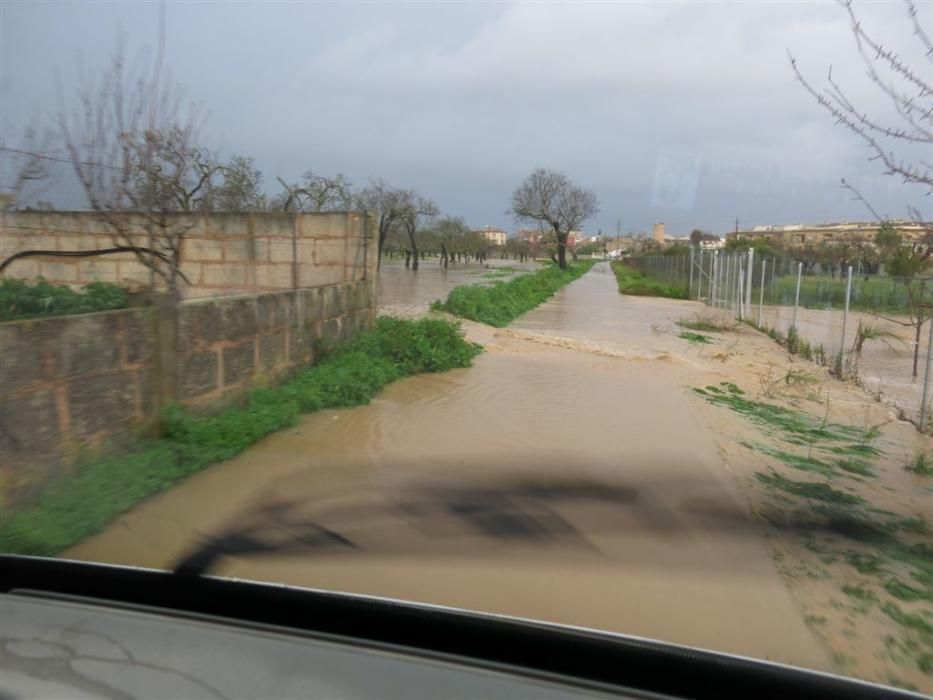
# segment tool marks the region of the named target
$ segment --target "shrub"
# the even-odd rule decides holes
[[[0,322],[42,316],[68,315],[125,308],[129,299],[125,290],[113,284],[98,282],[86,284],[81,291],[76,291],[65,285],[54,285],[41,278],[32,283],[16,279],[0,279]]]
[[[101,529],[114,517],[138,502],[212,463],[233,457],[266,435],[295,424],[300,414],[321,409],[362,405],[386,385],[404,376],[468,366],[482,348],[465,340],[456,324],[437,319],[413,321],[380,317],[374,329],[346,343],[316,365],[299,371],[291,380],[279,386],[251,391],[241,404],[211,416],[195,414],[180,406],[170,406],[163,413],[163,439],[138,445],[131,453],[86,464],[73,476],[62,479],[45,492],[36,504],[20,512],[0,514],[0,551],[25,554],[50,555]]]
[[[537,272],[519,276],[507,282],[498,282],[491,286],[467,285],[453,288],[444,302],[437,301],[432,305],[432,309],[447,311],[461,317],[499,327],[503,327],[522,314],[536,307],[549,298],[559,289],[587,272],[596,261],[578,260],[563,270],[553,264]]]

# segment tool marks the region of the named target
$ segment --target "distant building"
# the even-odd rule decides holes
[[[801,224],[778,226],[756,226],[750,229],[727,233],[726,239],[773,241],[778,244],[790,248],[799,248],[808,245],[817,245],[836,242],[872,243],[881,224],[875,222],[841,222],[811,225]],[[907,220],[893,220],[892,224],[906,242],[919,242],[932,232],[930,226]]]
[[[699,247],[704,250],[714,250],[724,248],[725,242],[719,235],[708,233],[703,233],[699,242]]]
[[[665,242],[666,238],[665,226],[663,222],[659,222],[654,224],[653,229],[652,236],[655,242],[662,244]]]
[[[504,230],[487,225],[481,229],[475,231],[484,237],[487,240],[498,246],[505,246],[507,239],[507,234]]]
[[[539,229],[519,229],[514,236],[516,240],[532,243],[538,243],[544,236],[544,232]]]

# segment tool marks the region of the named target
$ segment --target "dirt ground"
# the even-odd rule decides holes
[[[366,407],[317,413],[124,514],[105,531],[69,550],[64,556],[164,568],[210,539],[244,532],[265,543],[265,550],[222,559],[216,573],[475,609],[632,634],[842,673],[930,691],[930,583],[922,558],[929,553],[933,480],[907,471],[904,465],[933,444],[856,386],[835,381],[814,364],[794,360],[768,338],[745,326],[702,334],[708,342],[686,340],[676,322],[706,311],[698,303],[619,297],[610,274],[598,267],[505,330],[465,322],[466,335],[487,348],[470,369],[406,379],[389,387]],[[839,521],[841,512],[865,518]]]

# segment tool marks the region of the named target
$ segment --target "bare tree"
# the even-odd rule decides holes
[[[142,265],[149,269],[154,279],[162,279],[173,300],[180,300],[181,256],[185,236],[196,224],[193,214],[206,211],[211,201],[210,192],[220,168],[207,151],[196,144],[197,113],[193,107],[182,111],[177,89],[170,81],[163,81],[158,61],[150,75],[127,75],[122,50],[119,46],[110,66],[95,80],[80,80],[69,109],[63,95],[57,121],[66,152],[91,208],[109,230],[117,251],[131,251]],[[140,235],[148,242],[140,246]]]
[[[446,269],[454,254],[471,232],[461,217],[451,217],[447,216],[439,219],[433,227],[440,253],[440,264]]]
[[[301,183],[289,185],[279,178],[285,192],[277,196],[274,201],[274,206],[285,211],[294,210],[308,212],[346,211],[352,208],[354,198],[353,187],[349,180],[341,173],[333,177],[317,175],[308,170],[304,175]]]
[[[547,226],[555,237],[557,249],[557,261],[561,269],[567,269],[567,244],[570,231],[579,229],[584,221],[599,212],[598,201],[595,194],[588,190],[578,187],[561,173],[545,169],[537,169],[529,175],[514,192],[512,198],[512,213],[517,221],[535,221]]]
[[[933,141],[933,83],[929,78],[929,67],[918,71],[907,64],[897,52],[885,46],[867,33],[855,12],[852,0],[838,0],[848,15],[857,53],[867,70],[867,77],[892,104],[896,120],[882,121],[871,116],[854,102],[834,78],[830,67],[825,88],[817,89],[801,72],[794,57],[790,56],[791,67],[798,81],[834,118],[838,123],[859,137],[867,146],[871,154],[870,159],[880,161],[884,166],[886,174],[900,177],[904,183],[924,187],[926,197],[933,193],[933,161],[929,158]],[[913,27],[913,33],[926,60],[933,64],[933,45],[917,18],[917,9],[912,0],[905,0],[908,18]],[[851,185],[843,181],[843,185],[861,199],[878,218],[877,213]],[[910,208],[914,219],[925,220],[918,209]],[[903,152],[911,148],[917,149],[913,158],[904,157]]]
[[[48,132],[43,132],[35,126],[25,128],[21,141],[14,146],[0,145],[0,149],[3,153],[0,174],[0,182],[2,189],[0,196],[3,211],[21,207],[26,199],[33,200],[50,185],[50,159],[46,154],[49,148],[51,136]]]
[[[221,183],[213,187],[211,194],[210,208],[216,211],[233,212],[248,212],[265,210],[267,205],[266,197],[262,190],[263,175],[255,166],[254,159],[234,154],[228,162],[220,166]]]
[[[357,194],[356,199],[357,206],[364,210],[375,214],[378,218],[378,262],[380,266],[385,246],[390,234],[399,224],[406,193],[385,183],[382,179],[371,179],[368,185]]]
[[[921,196],[929,198],[933,193],[933,89],[928,65],[919,71],[907,63],[897,51],[884,45],[865,30],[853,7],[853,0],[838,0],[847,14],[858,57],[865,67],[869,80],[889,101],[896,116],[884,121],[870,115],[849,98],[848,94],[834,78],[830,67],[825,88],[817,89],[801,72],[794,57],[790,56],[791,66],[796,78],[810,95],[833,116],[836,122],[860,138],[870,152],[870,160],[882,162],[886,175],[898,177],[907,185],[919,186],[924,190]],[[931,300],[926,280],[917,276],[928,269],[933,248],[933,221],[917,207],[909,207],[911,218],[920,225],[924,234],[920,241],[902,247],[900,237],[871,204],[855,187],[843,179],[841,185],[862,202],[883,225],[875,242],[889,274],[900,277],[906,286],[910,321],[891,320],[914,329],[915,343],[913,375],[917,376],[919,343],[922,327],[930,318]],[[933,43],[918,19],[918,12],[913,0],[904,1],[918,51],[933,65]]]
[[[405,190],[400,193],[401,199],[399,211],[399,222],[408,239],[408,253],[406,257],[406,268],[410,265],[412,270],[419,270],[419,255],[418,234],[419,230],[434,219],[438,214],[437,206],[430,200],[423,197],[413,190]]]

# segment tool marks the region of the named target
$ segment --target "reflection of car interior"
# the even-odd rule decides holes
[[[1,556],[0,621],[0,698],[121,697],[513,698],[642,697],[741,698],[912,697],[910,693],[810,671],[630,637],[390,600],[195,575],[48,559]]]

